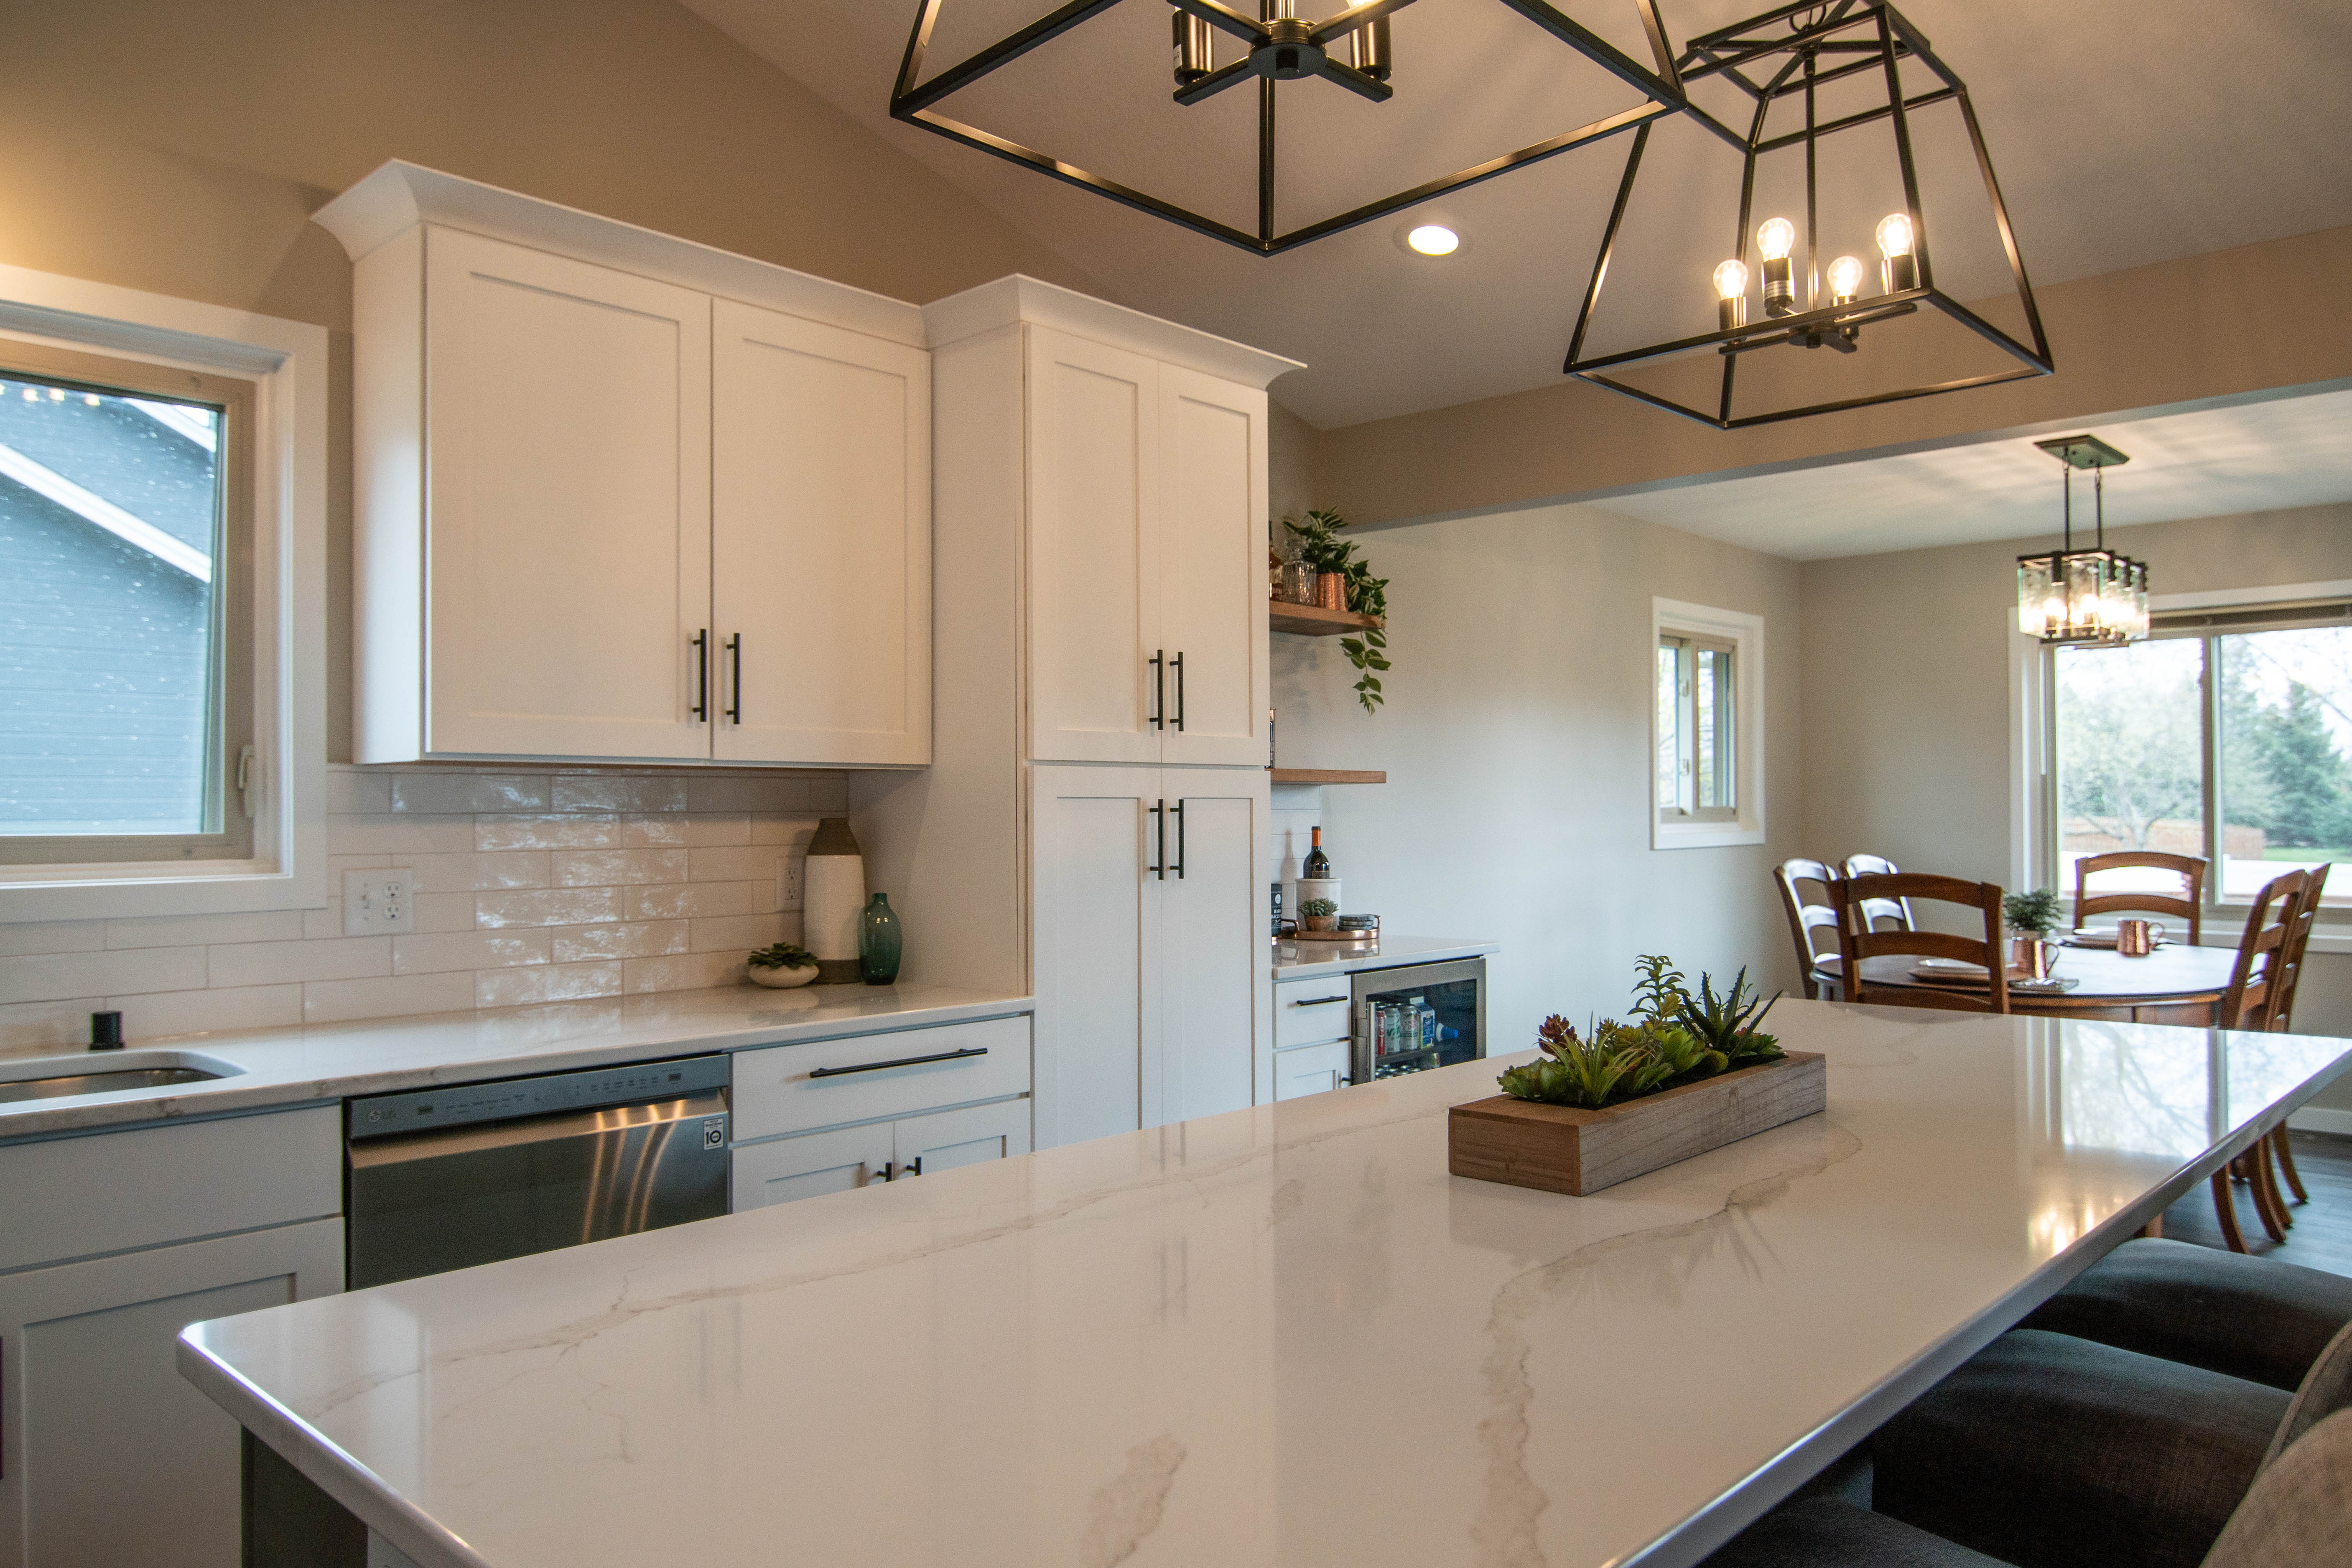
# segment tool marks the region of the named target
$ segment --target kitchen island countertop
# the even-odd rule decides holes
[[[2347,1040],[1790,1003],[1774,1014],[1782,1044],[1829,1057],[1829,1110],[1580,1199],[1448,1175],[1447,1108],[1491,1093],[1496,1062],[1484,1061],[190,1327],[179,1346],[183,1373],[422,1568],[630,1568],[654,1562],[999,1566],[1385,1563],[1675,1568],[1697,1560],[2345,1070]]]

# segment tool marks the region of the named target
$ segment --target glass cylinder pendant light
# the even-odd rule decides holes
[[[2063,543],[2058,551],[2018,558],[2018,619],[2020,631],[2047,644],[2119,645],[2145,638],[2149,629],[2148,575],[2146,565],[2104,545],[2104,468],[2130,461],[2126,453],[2094,437],[2083,435],[2036,442],[2037,447],[2059,458],[2063,465]],[[2072,544],[2071,482],[2074,470],[2089,468],[2094,475],[2096,532],[2094,549],[2077,552]]]

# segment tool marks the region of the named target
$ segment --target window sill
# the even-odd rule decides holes
[[[1761,826],[1746,826],[1737,822],[1703,822],[1685,824],[1672,824],[1654,821],[1652,842],[1653,850],[1716,847],[1764,844],[1767,836]]]

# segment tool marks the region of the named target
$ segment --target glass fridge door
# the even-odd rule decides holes
[[[1354,977],[1357,1082],[1484,1058],[1484,963],[1483,959],[1359,973]]]

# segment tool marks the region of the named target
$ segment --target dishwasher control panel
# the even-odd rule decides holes
[[[351,1140],[419,1132],[440,1127],[509,1120],[682,1098],[729,1087],[730,1058],[722,1054],[519,1079],[506,1079],[355,1099],[347,1101],[347,1132]]]

